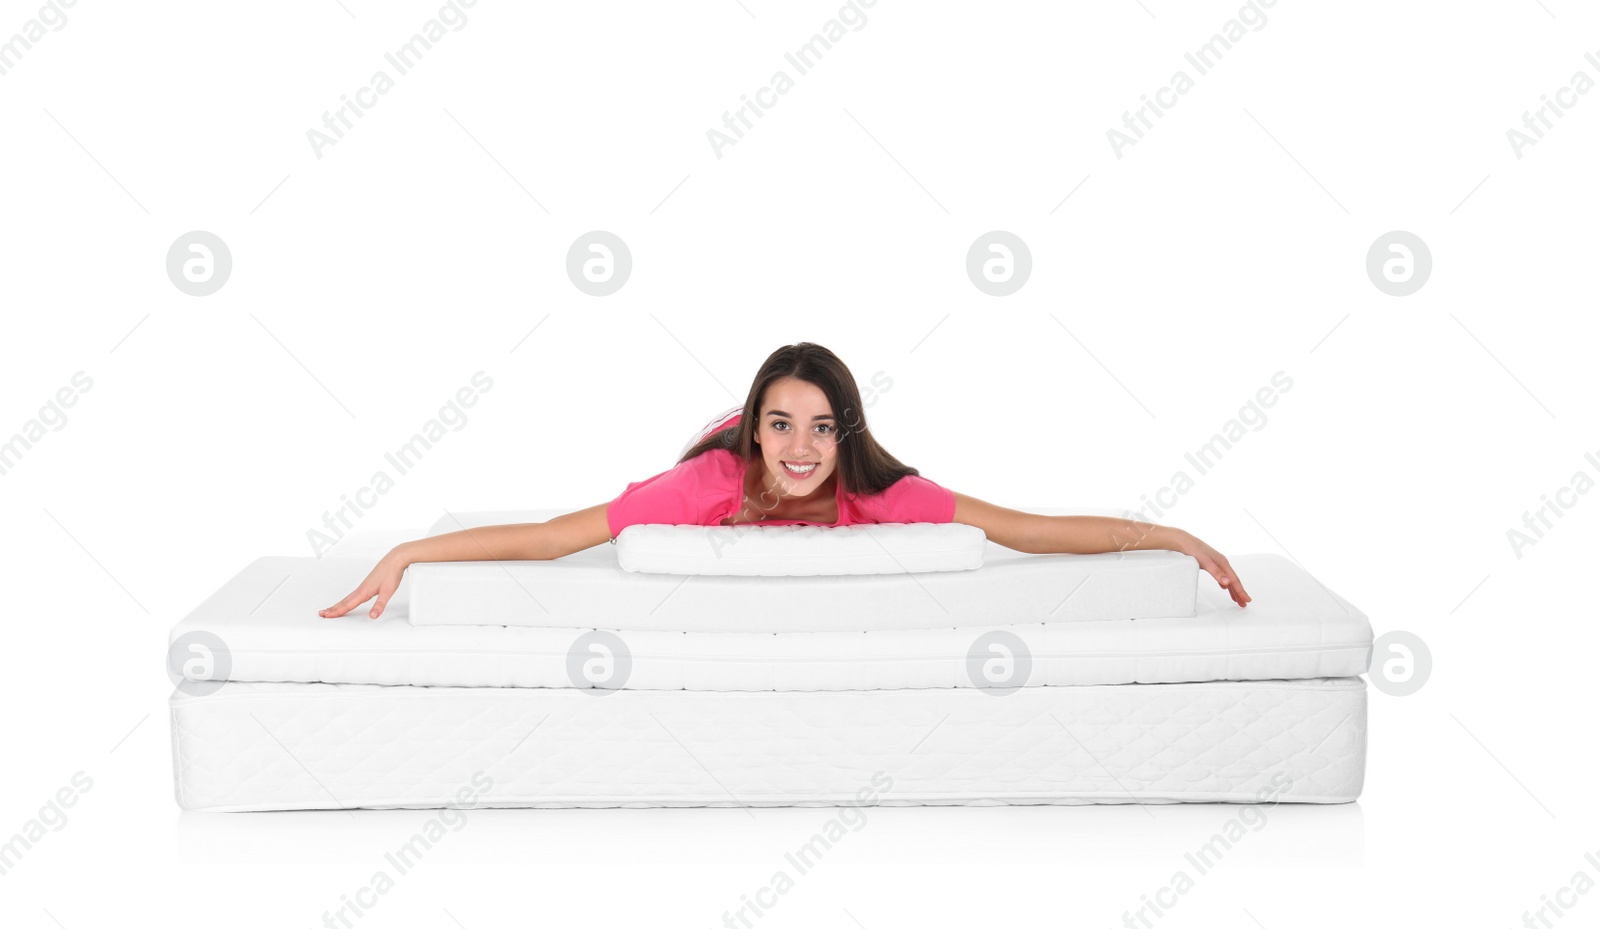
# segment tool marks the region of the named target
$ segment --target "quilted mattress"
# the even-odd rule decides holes
[[[1198,801],[1339,803],[1354,800],[1363,788],[1367,692],[1359,677],[1315,680],[1024,688],[999,696],[973,689],[728,693],[621,690],[598,695],[575,689],[422,687],[349,684],[230,683],[208,696],[173,695],[171,713],[178,804],[185,810],[214,811],[441,807],[454,804],[499,807],[772,806],[1141,803]]]

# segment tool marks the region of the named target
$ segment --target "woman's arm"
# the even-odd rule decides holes
[[[1027,553],[1068,553],[1085,554],[1132,550],[1165,549],[1189,555],[1222,586],[1242,608],[1251,600],[1225,557],[1202,541],[1183,530],[1135,520],[1089,516],[1048,516],[1000,507],[956,492],[954,522],[978,527],[992,540],[1008,548]]]
[[[374,619],[381,615],[409,565],[421,562],[548,560],[585,549],[609,540],[610,531],[606,516],[608,504],[601,505],[562,515],[543,523],[508,524],[462,530],[403,543],[384,556],[355,591],[335,605],[319,612],[325,618],[340,617],[370,599],[377,598],[368,616]]]

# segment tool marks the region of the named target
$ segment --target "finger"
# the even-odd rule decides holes
[[[372,609],[369,613],[369,618],[376,619],[382,614],[397,585],[393,585],[386,583],[380,587],[376,600]]]
[[[1208,570],[1222,587],[1238,605],[1243,606],[1251,599],[1244,591],[1236,575],[1225,558],[1220,558],[1209,562]]]
[[[1226,558],[1222,558],[1220,563],[1230,579],[1229,589],[1241,606],[1247,603],[1252,599],[1245,590],[1236,572]]]
[[[371,597],[372,593],[368,592],[365,588],[359,588],[334,606],[322,611],[322,615],[328,618],[334,618],[342,616]]]
[[[1213,563],[1206,569],[1229,595],[1234,602],[1242,607],[1248,602],[1249,598],[1244,592],[1236,577],[1231,572],[1220,565]]]
[[[1234,602],[1238,605],[1242,607],[1247,603],[1249,598],[1244,592],[1236,577],[1228,576],[1225,584],[1225,588]]]

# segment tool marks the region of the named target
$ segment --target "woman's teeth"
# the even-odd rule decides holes
[[[813,472],[818,464],[814,462],[802,465],[797,465],[786,461],[782,463],[784,467],[789,473],[802,476],[807,475]]]

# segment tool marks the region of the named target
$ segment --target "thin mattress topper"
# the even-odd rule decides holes
[[[409,617],[414,625],[484,625],[684,632],[851,632],[1002,625],[1029,622],[1064,622],[1194,615],[1198,565],[1193,557],[1170,551],[1111,552],[1091,555],[1022,553],[986,539],[972,530],[982,550],[981,566],[966,571],[924,572],[902,570],[880,574],[752,577],[630,572],[618,562],[621,545],[602,544],[549,561],[419,563],[407,570],[411,593]],[[560,511],[455,514],[434,526],[429,535],[488,524],[540,521]],[[908,537],[933,524],[908,524],[880,533],[886,539],[895,530]],[[759,603],[791,603],[791,610],[760,610]],[[781,528],[743,527],[747,533],[783,533]],[[1123,515],[1123,511],[1107,510],[1084,515]],[[812,532],[853,531],[817,527]]]

